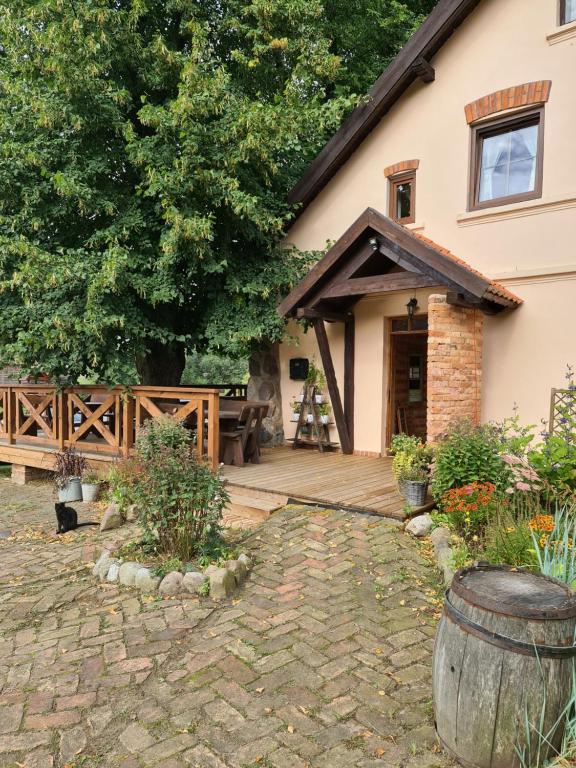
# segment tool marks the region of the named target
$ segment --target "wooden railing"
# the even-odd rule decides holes
[[[203,389],[215,389],[219,390],[221,397],[240,399],[247,399],[248,384],[191,384],[189,387]]]
[[[219,463],[219,390],[210,388],[162,387],[135,386],[129,389],[118,387],[110,389],[104,386],[79,386],[60,389],[53,386],[37,385],[0,385],[0,440],[12,444],[24,444],[41,449],[61,449],[72,446],[83,452],[116,456],[129,456],[139,431],[148,419],[167,414],[191,429],[198,454],[209,459],[214,469]]]

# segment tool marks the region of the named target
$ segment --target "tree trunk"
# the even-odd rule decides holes
[[[254,349],[251,355],[249,364],[250,378],[248,384],[248,400],[254,400],[267,401],[270,405],[268,416],[263,420],[261,437],[262,443],[270,446],[282,443],[284,438],[280,381],[279,348],[278,344],[265,343]]]
[[[149,345],[149,352],[137,360],[136,365],[141,385],[153,386],[178,386],[185,366],[185,346],[180,343],[164,344],[152,340]]]

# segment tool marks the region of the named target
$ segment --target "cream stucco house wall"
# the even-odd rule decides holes
[[[329,241],[340,243],[339,270],[354,256],[340,238],[367,209],[398,219],[409,233],[425,236],[439,252],[447,250],[518,299],[503,307],[460,300],[452,283],[395,290],[390,279],[384,292],[375,283],[368,294],[354,293],[352,301],[319,297],[331,273],[294,302],[284,302],[280,310],[293,319],[311,304],[321,316],[334,311],[354,317],[353,408],[350,443],[356,453],[383,453],[400,417],[410,418],[410,404],[401,402],[401,394],[390,392],[394,366],[390,318],[407,316],[406,303],[416,297],[418,314],[429,316],[428,345],[435,335],[435,358],[451,359],[452,371],[441,372],[427,355],[428,391],[422,396],[428,411],[428,433],[431,429],[431,381],[436,381],[436,405],[457,405],[446,413],[485,420],[503,419],[517,403],[523,421],[537,422],[548,414],[551,387],[562,387],[567,363],[576,363],[575,311],[576,307],[576,96],[576,26],[569,3],[560,8],[559,0],[482,0],[475,2],[441,0],[436,10],[375,85],[368,109],[361,107],[313,165],[293,194],[303,205],[286,239],[301,250],[324,249]],[[290,405],[303,383],[289,378],[289,360],[297,356],[321,361],[316,335],[292,319],[280,355],[285,436],[293,436]],[[344,322],[324,322],[341,398],[344,390]],[[450,380],[463,364],[458,354],[459,322],[469,323],[461,342],[473,348],[467,366],[478,368],[454,393],[443,387],[442,378]],[[450,314],[449,328],[454,344],[437,348],[447,316],[433,328],[431,309]],[[374,232],[369,225],[357,235],[360,249]],[[397,191],[404,178],[412,188]],[[511,151],[505,158],[503,148],[509,139]],[[486,188],[482,192],[476,175],[481,175]]]

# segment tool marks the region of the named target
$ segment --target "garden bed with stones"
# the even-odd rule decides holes
[[[236,560],[228,560],[222,566],[213,564],[202,570],[182,572],[174,570],[162,577],[156,574],[154,569],[141,563],[122,559],[113,556],[109,550],[104,550],[91,572],[102,581],[135,588],[146,594],[157,594],[161,596],[183,596],[200,595],[219,600],[228,597],[245,581],[253,567],[252,559],[246,554],[241,554]]]
[[[417,538],[430,537],[433,547],[437,565],[442,574],[444,582],[447,587],[451,584],[455,571],[453,564],[452,537],[452,533],[448,528],[441,526],[433,528],[434,523],[432,517],[428,514],[423,514],[415,517],[406,523],[404,529],[413,536]]]

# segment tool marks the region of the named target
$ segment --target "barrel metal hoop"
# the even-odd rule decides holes
[[[474,591],[465,586],[465,578],[471,571],[512,572],[524,572],[523,568],[514,568],[510,566],[501,566],[479,563],[478,565],[465,567],[459,570],[455,575],[452,581],[451,588],[454,593],[473,606],[481,608],[498,614],[535,621],[546,621],[550,619],[560,620],[576,617],[576,596],[566,584],[552,577],[540,574],[539,578],[555,584],[564,589],[566,593],[566,600],[564,604],[551,606],[541,605],[536,607],[528,606],[510,606],[498,600],[490,598],[484,595],[480,596]]]
[[[450,590],[446,590],[444,609],[447,617],[460,627],[463,631],[485,640],[492,645],[521,654],[542,658],[553,658],[558,659],[576,657],[576,645],[566,646],[551,646],[525,642],[494,632],[471,620],[455,607],[450,600]]]

